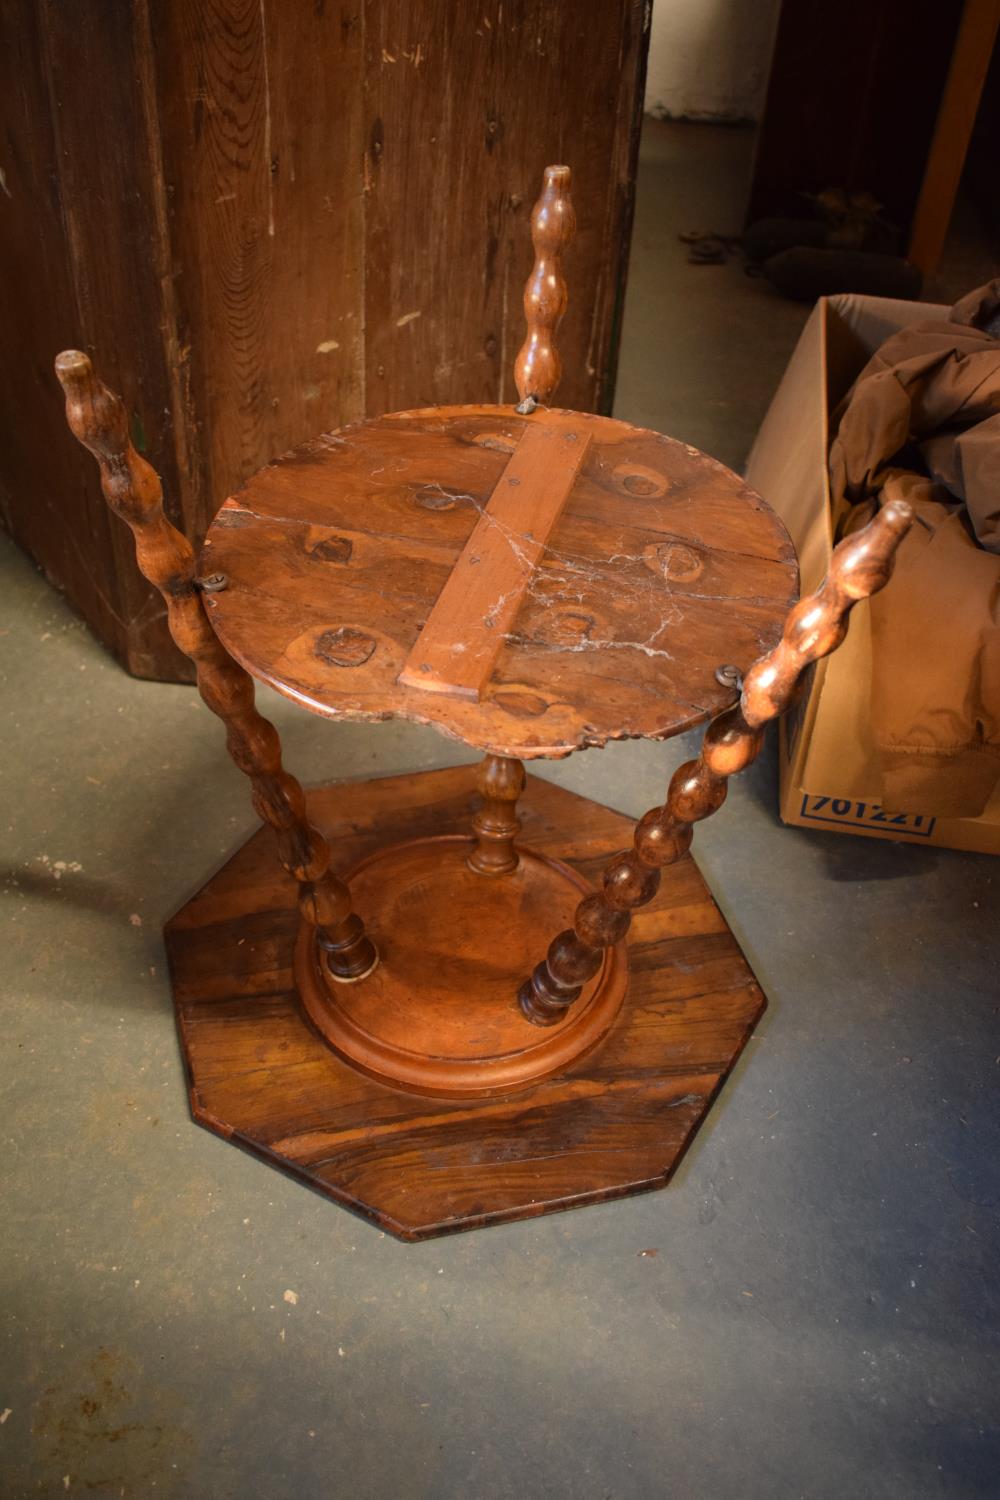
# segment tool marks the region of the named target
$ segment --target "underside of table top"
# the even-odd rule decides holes
[[[760,498],[724,466],[682,443],[608,418],[569,412],[518,413],[510,407],[462,406],[393,414],[322,436],[266,466],[222,506],[208,533],[200,572],[225,575],[225,587],[204,597],[223,645],[254,675],[320,715],[372,720],[395,716],[428,723],[489,752],[526,758],[556,757],[616,738],[670,736],[727,706],[733,692],[714,677],[721,663],[743,669],[775,643],[798,583],[794,551],[781,523]],[[517,511],[509,508],[521,496],[547,434],[576,456],[552,459],[554,478]]]

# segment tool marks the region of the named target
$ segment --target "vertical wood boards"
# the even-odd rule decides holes
[[[628,0],[554,6],[547,0],[482,0],[475,6],[456,6],[449,0],[366,0],[367,270],[366,414],[423,405],[514,400],[513,362],[524,333],[522,292],[533,262],[529,217],[547,164],[562,161],[572,168],[577,234],[565,257],[570,303],[558,337],[564,370],[559,405],[609,412],[613,391],[619,297],[624,286],[647,41],[645,8]]]
[[[144,106],[148,37],[141,8],[121,7],[113,26],[92,18],[88,26],[59,4],[17,0],[5,11],[4,46],[0,47],[0,164],[6,176],[0,198],[0,297],[7,351],[0,380],[0,490],[4,520],[13,535],[67,594],[90,626],[138,675],[187,675],[166,633],[161,604],[134,567],[126,531],[107,516],[91,465],[69,445],[51,359],[62,347],[100,344],[104,374],[124,391],[136,442],[163,475],[176,512],[178,499],[167,363],[159,330],[164,322],[155,211]]]
[[[108,522],[93,475],[66,437],[51,359],[61,347],[83,347],[127,401],[136,445],[163,475],[169,517],[196,541],[223,499],[271,457],[314,435],[368,414],[443,401],[511,401],[513,360],[523,332],[521,290],[533,260],[528,221],[544,164],[563,156],[576,169],[577,239],[567,259],[571,304],[559,337],[565,370],[560,403],[607,411],[613,391],[618,312],[624,283],[646,44],[644,0],[584,0],[570,8],[537,0],[484,0],[473,9],[436,0],[319,0],[310,6],[279,6],[272,0],[140,0],[79,11],[45,0],[10,0],[0,58],[0,304],[12,351],[0,380],[4,441],[0,455],[0,510],[9,529],[128,668],[140,676],[182,678],[190,674],[166,633],[161,604],[136,572],[124,530]]]
[[[280,6],[273,0],[227,0],[208,9],[203,0],[158,0],[157,34],[165,43],[159,82],[166,181],[170,184],[170,233],[178,273],[179,345],[190,370],[191,416],[205,415],[199,446],[200,493],[192,499],[192,522],[201,534],[226,494],[269,459],[314,433],[361,416],[363,396],[363,206],[358,179],[362,154],[362,119],[356,85],[364,63],[360,20],[348,0],[328,0],[321,6]]]

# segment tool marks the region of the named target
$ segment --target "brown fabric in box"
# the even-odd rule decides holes
[[[838,531],[861,524],[878,500],[902,494],[915,505],[919,521],[901,547],[892,586],[872,602],[873,660],[871,712],[885,807],[900,811],[918,806],[941,817],[978,816],[1000,779],[1000,556],[1000,395],[1000,342],[991,335],[1000,305],[1000,280],[970,295],[952,309],[950,320],[914,324],[887,340],[865,367],[845,402],[830,456],[831,492]]]
[[[892,596],[884,608],[871,610],[873,650],[871,708],[881,772],[883,806],[894,811],[922,808],[940,817],[976,816],[984,809],[1000,776],[1000,559],[974,545],[965,514],[934,499],[937,486],[927,479],[908,485],[889,480],[882,491],[885,500],[904,490],[925,525],[913,527],[894,574]]]

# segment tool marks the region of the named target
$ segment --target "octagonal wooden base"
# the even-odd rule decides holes
[[[290,1173],[402,1239],[414,1240],[563,1209],[659,1187],[666,1182],[751,1033],[766,1001],[691,858],[666,871],[656,900],[636,915],[629,938],[629,987],[624,1003],[606,1035],[582,1057],[517,1093],[459,1100],[430,1098],[383,1084],[342,1059],[314,1028],[296,991],[292,968],[299,924],[293,883],[275,861],[272,835],[263,828],[168,922],[165,933],[181,1042],[188,1068],[192,1114],[199,1123]],[[343,870],[398,842],[467,833],[477,802],[471,766],[321,789],[309,795],[310,816],[332,840],[337,865]],[[586,880],[595,881],[608,857],[631,840],[631,820],[533,777],[521,803],[522,845],[564,862]],[[497,884],[483,879],[484,904]]]

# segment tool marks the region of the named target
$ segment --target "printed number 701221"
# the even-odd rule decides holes
[[[884,812],[879,803],[811,794],[804,794],[800,816],[811,821],[871,826],[891,836],[894,832],[901,831],[928,837],[934,829],[936,819],[922,814]]]

